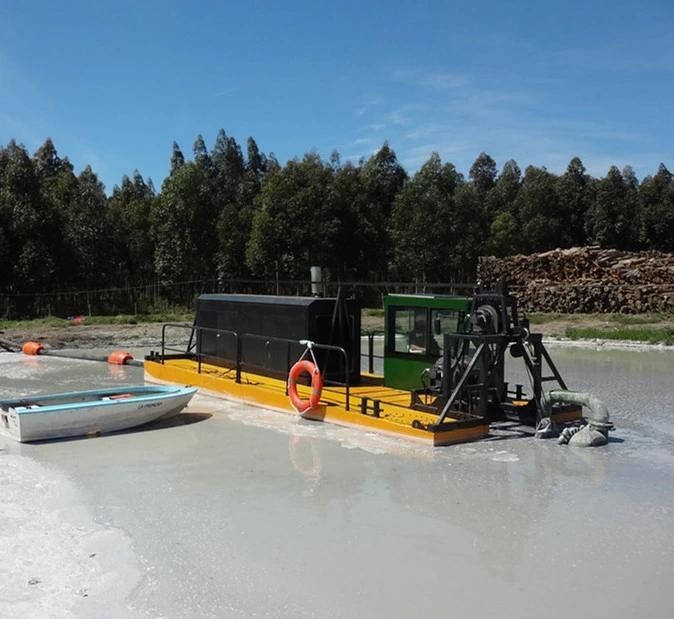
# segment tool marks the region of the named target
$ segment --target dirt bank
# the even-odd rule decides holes
[[[64,327],[37,326],[31,325],[23,327],[9,328],[0,331],[0,339],[18,344],[22,344],[27,341],[36,341],[42,343],[51,348],[103,348],[108,346],[126,348],[158,348],[161,342],[162,330],[162,323],[145,323],[133,325],[76,325]]]
[[[161,341],[162,323],[91,325],[48,326],[28,323],[24,326],[0,329],[0,341],[8,341],[20,344],[30,340],[38,341],[52,348],[103,348],[107,347],[136,348],[158,348]],[[581,328],[609,329],[622,325],[619,320],[610,315],[568,315],[563,317],[548,316],[540,320],[532,319],[532,331],[540,332],[546,337],[558,339],[566,337],[568,327]],[[383,316],[362,315],[362,330],[383,331],[384,323]],[[674,327],[674,320],[653,319],[652,323],[647,320],[638,322],[639,327]],[[170,332],[174,342],[179,336],[185,342],[190,331],[181,332],[175,329]]]

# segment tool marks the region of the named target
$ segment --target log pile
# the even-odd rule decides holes
[[[477,277],[479,281],[494,284],[504,279],[518,298],[519,306],[526,311],[577,313],[615,313],[674,312],[674,255],[651,251],[634,253],[594,247],[581,247],[529,255],[517,255],[504,258],[484,257],[479,258]]]

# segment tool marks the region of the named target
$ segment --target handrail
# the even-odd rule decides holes
[[[181,350],[166,346],[166,331],[167,327],[196,330],[198,343],[196,354],[191,352],[197,360],[198,368],[198,373],[201,373],[202,358],[212,355],[202,355],[201,351],[202,337],[203,332],[229,335],[235,338],[236,348],[236,382],[240,384],[242,368],[245,364],[243,351],[245,339],[264,340],[267,346],[272,342],[287,343],[286,375],[290,370],[291,364],[290,349],[291,345],[303,346],[300,341],[291,339],[257,334],[241,333],[231,330],[172,323],[162,325],[161,361],[163,365],[166,351],[185,352]],[[313,348],[341,353],[344,361],[344,383],[337,381],[327,380],[323,383],[335,386],[344,385],[346,390],[346,411],[350,409],[350,368],[349,357],[345,349],[337,346],[314,343]],[[288,394],[286,380],[286,395]]]
[[[336,386],[344,385],[346,390],[346,410],[349,411],[350,389],[350,367],[348,355],[344,348],[332,345],[313,343],[313,348],[337,352],[341,353],[344,360],[344,384],[338,381],[324,380],[324,384]],[[253,339],[264,340],[268,343],[273,341],[287,344],[286,374],[290,372],[291,365],[290,350],[290,346],[294,344],[300,346],[304,345],[297,340],[257,334],[245,333],[241,335],[242,339],[250,338]],[[287,380],[285,393],[288,395]],[[244,364],[243,359],[240,364]]]

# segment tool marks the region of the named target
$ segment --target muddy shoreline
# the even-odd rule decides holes
[[[161,343],[163,323],[143,323],[139,324],[122,324],[92,325],[82,324],[63,326],[28,325],[0,330],[0,343],[12,343],[20,346],[27,341],[37,341],[52,349],[80,349],[113,347],[157,349]],[[634,349],[652,348],[657,349],[674,349],[674,347],[642,342],[603,339],[599,338],[587,339],[570,339],[565,337],[567,327],[600,327],[608,323],[600,318],[589,318],[581,321],[571,320],[556,320],[533,326],[531,330],[542,333],[547,341],[562,345]],[[378,316],[362,316],[362,329],[383,332],[383,318]],[[171,337],[175,340],[180,338],[182,344],[188,339],[189,331],[185,329],[184,334],[176,330],[171,330]],[[191,323],[182,323],[189,327]]]
[[[0,331],[0,339],[20,345],[27,341],[34,341],[39,342],[50,348],[58,349],[67,348],[104,348],[110,346],[126,348],[157,348],[161,343],[163,323],[145,323],[133,325],[75,325],[64,327],[35,326],[8,328]]]

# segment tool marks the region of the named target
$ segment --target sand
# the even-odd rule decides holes
[[[72,480],[57,469],[20,455],[8,454],[6,447],[0,454],[1,529],[0,539],[0,614],[4,617],[129,617],[136,616],[126,601],[140,579],[141,571],[131,549],[131,539],[118,529],[102,526],[94,521],[85,504],[85,500]]]

